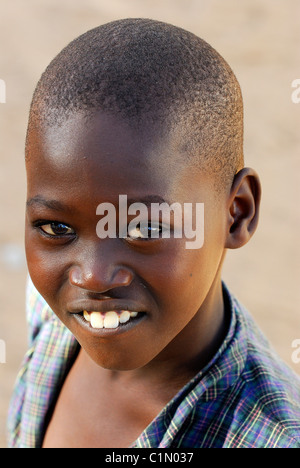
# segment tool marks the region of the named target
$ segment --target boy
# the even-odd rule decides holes
[[[176,27],[152,20],[130,19],[111,23],[90,31],[74,41],[57,56],[44,73],[36,89],[31,107],[26,146],[28,189],[26,225],[26,247],[29,271],[33,284],[29,284],[28,314],[31,342],[15,391],[9,417],[9,446],[14,447],[171,447],[175,448],[214,447],[300,447],[300,382],[271,349],[249,315],[221,282],[221,272],[226,250],[238,248],[248,242],[257,227],[261,185],[255,171],[243,165],[243,108],[240,88],[231,69],[215,50],[194,35]],[[158,203],[167,206],[204,206],[204,242],[201,248],[187,249],[185,235],[175,235],[179,218],[170,210],[168,236],[164,236],[164,220],[152,218],[152,206]],[[134,224],[136,212],[128,210],[125,233],[119,217],[107,218],[107,225],[114,221],[119,235],[99,235],[98,225],[112,206],[120,214],[121,196],[147,209]]]

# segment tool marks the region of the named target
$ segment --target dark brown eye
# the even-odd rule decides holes
[[[138,225],[128,229],[128,238],[131,239],[139,239],[143,240],[152,239],[156,239],[160,238],[163,231],[163,228],[161,224],[157,223],[144,223],[143,225],[139,224]]]
[[[62,223],[49,223],[51,224],[47,224],[39,226],[42,231],[48,235],[49,235],[53,237],[59,236],[74,235],[75,233],[73,229],[66,225]]]

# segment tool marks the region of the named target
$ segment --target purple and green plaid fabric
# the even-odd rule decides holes
[[[285,365],[271,348],[249,314],[229,292],[224,285],[224,292],[230,301],[232,315],[230,329],[222,346],[211,362],[185,386],[144,431],[131,447],[138,448],[300,448],[300,378]],[[27,312],[30,334],[30,349],[26,355],[18,377],[9,412],[8,426],[9,448],[41,448],[50,410],[55,403],[60,389],[79,350],[79,345],[71,334],[59,321],[30,282],[28,290]]]

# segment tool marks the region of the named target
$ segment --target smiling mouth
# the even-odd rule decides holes
[[[87,323],[94,329],[115,329],[119,328],[123,325],[128,324],[128,323],[141,318],[145,314],[141,312],[122,310],[124,311],[109,311],[104,313],[98,312],[94,312],[84,311],[80,314]]]

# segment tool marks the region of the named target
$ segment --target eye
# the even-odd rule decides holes
[[[70,227],[64,224],[65,223],[55,222],[51,222],[53,223],[45,224],[41,224],[38,226],[41,231],[47,235],[53,237],[59,237],[66,236],[75,235],[75,231]]]
[[[153,239],[157,239],[161,238],[163,230],[163,228],[161,224],[146,223],[144,224],[138,224],[138,225],[128,229],[128,238],[131,239],[139,239],[144,240]]]

